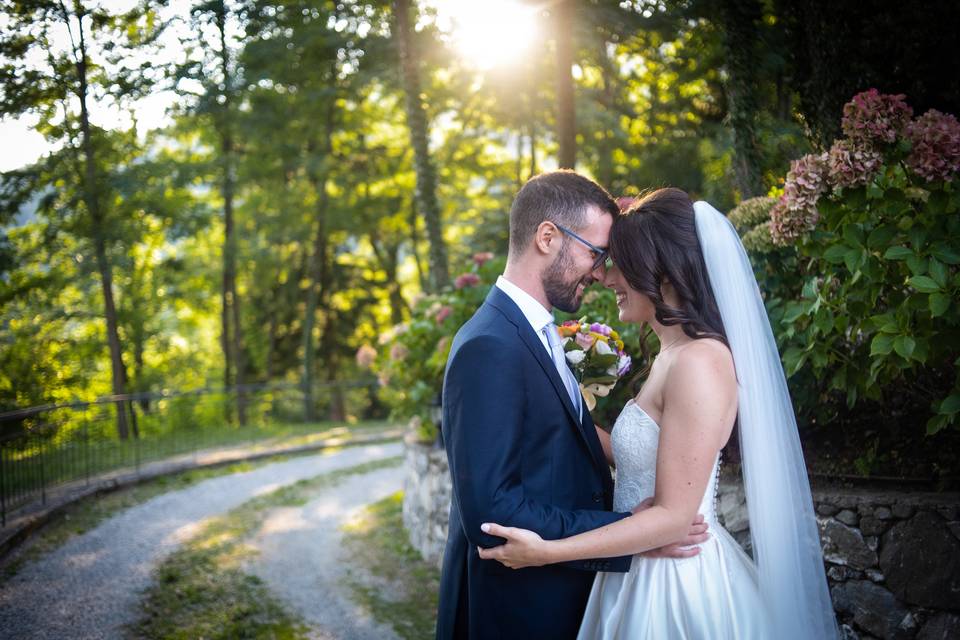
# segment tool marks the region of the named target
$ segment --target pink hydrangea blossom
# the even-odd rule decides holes
[[[445,319],[450,316],[453,311],[452,307],[448,306],[443,306],[436,312],[435,320],[437,324],[442,324]]]
[[[404,345],[398,343],[392,346],[390,352],[390,358],[393,360],[402,360],[406,358],[409,353],[409,349]]]
[[[845,187],[860,186],[868,183],[875,177],[883,162],[883,155],[871,147],[856,143],[850,140],[843,139],[835,141],[828,154],[828,175],[831,183],[836,186]]]
[[[960,124],[954,116],[931,109],[908,125],[906,135],[914,147],[906,161],[908,167],[915,173],[928,181],[948,181],[953,179],[960,170]]]
[[[475,264],[479,267],[486,263],[486,262],[494,258],[494,254],[491,252],[478,252],[473,255],[472,259]]]
[[[356,361],[358,366],[363,369],[369,369],[375,361],[378,352],[370,344],[364,344],[356,351]]]
[[[793,242],[805,233],[815,228],[819,218],[819,213],[816,208],[802,209],[791,208],[785,196],[771,209],[770,234],[774,244],[785,246]]]
[[[454,284],[456,289],[463,289],[463,288],[475,286],[480,283],[480,277],[474,273],[464,273],[456,278]]]
[[[771,235],[775,243],[783,245],[788,244],[815,227],[819,214],[816,206],[820,197],[827,189],[827,154],[809,154],[792,162],[790,170],[787,175],[784,187],[784,194],[770,211],[771,223],[770,222]]]
[[[912,108],[906,104],[904,95],[881,94],[874,88],[856,95],[844,106],[841,126],[845,135],[852,140],[869,144],[892,143],[904,132],[913,114]]]

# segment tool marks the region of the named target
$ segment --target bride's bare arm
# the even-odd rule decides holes
[[[665,381],[664,410],[660,420],[660,434],[656,474],[656,493],[653,506],[613,524],[568,538],[544,541],[534,532],[492,524],[485,525],[489,534],[506,538],[506,544],[479,552],[482,558],[495,559],[510,567],[536,566],[572,560],[635,554],[676,542],[685,538],[706,490],[717,454],[729,436],[736,413],[737,388],[732,359],[728,351],[713,341],[699,341],[686,348],[671,368]]]

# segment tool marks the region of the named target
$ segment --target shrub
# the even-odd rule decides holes
[[[949,426],[956,427],[960,401],[960,311],[955,303],[960,289],[960,193],[956,180],[960,166],[960,125],[954,117],[931,110],[911,122],[912,111],[901,96],[887,96],[872,90],[856,96],[844,110],[843,130],[848,136],[835,142],[830,153],[799,159],[788,174],[783,195],[771,211],[772,238],[782,252],[793,255],[799,268],[800,292],[772,290],[771,300],[786,300],[772,316],[788,376],[806,373],[825,391],[840,391],[851,410],[864,398],[881,403],[895,396],[908,396],[907,406],[927,406],[926,434],[934,434]]]

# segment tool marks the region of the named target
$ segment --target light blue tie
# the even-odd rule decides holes
[[[581,412],[581,403],[582,397],[579,389],[579,385],[574,376],[567,363],[557,327],[553,322],[546,324],[543,331],[547,338],[548,344],[550,348],[552,359],[564,384],[574,408],[579,418]]]

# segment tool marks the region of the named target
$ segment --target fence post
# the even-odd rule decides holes
[[[134,442],[135,466],[135,472],[139,477],[140,471],[140,440],[138,428],[134,427],[134,431],[132,435]],[[129,405],[132,417],[132,424],[136,426],[136,419],[132,401]],[[118,404],[118,409],[122,409],[124,404],[123,402]]]
[[[41,489],[41,495],[42,497],[41,504],[46,505],[46,477],[44,459],[44,453],[42,443],[38,448],[38,454],[40,465]]]

